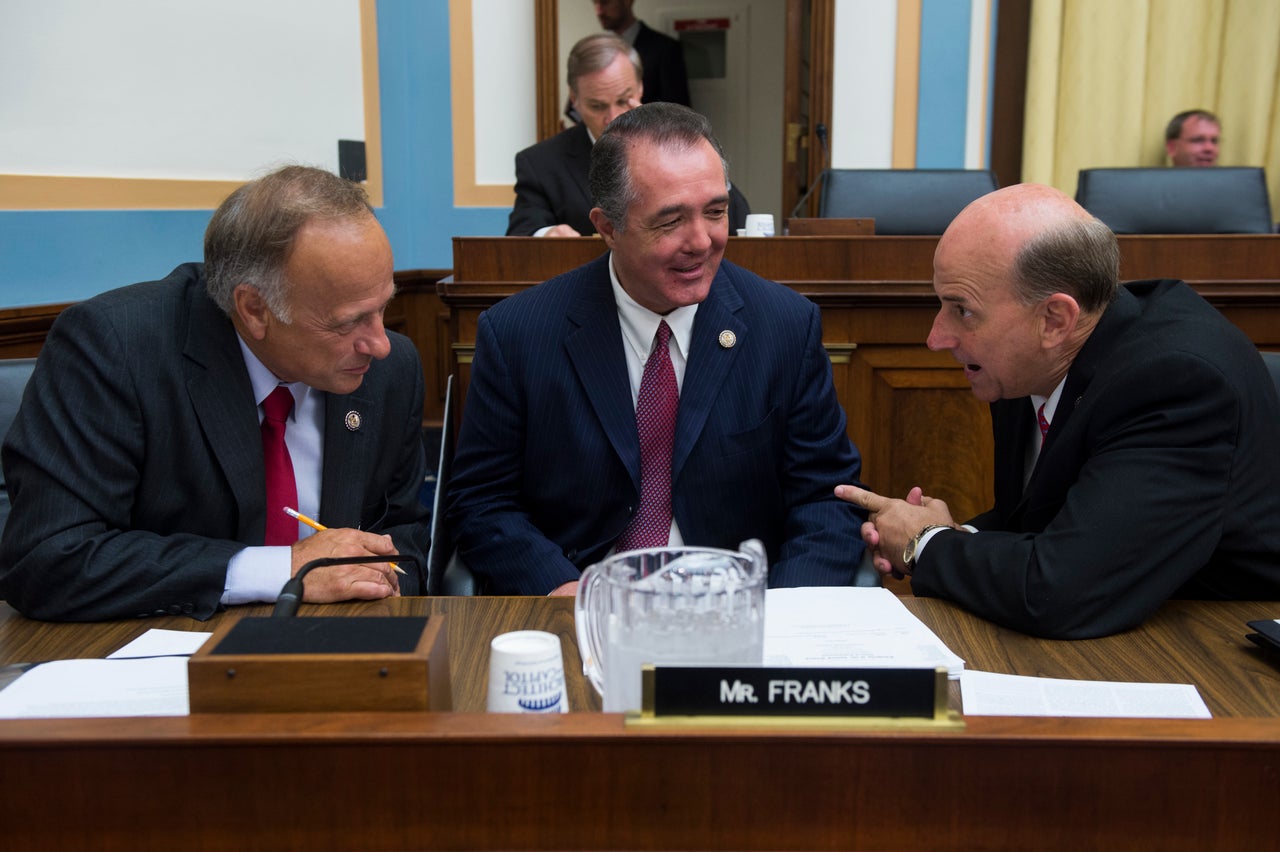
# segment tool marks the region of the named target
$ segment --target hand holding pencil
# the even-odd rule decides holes
[[[329,529],[328,527],[290,507],[283,507],[283,511],[290,516],[296,519],[301,523],[317,531],[325,531]],[[394,563],[389,563],[391,568],[395,570],[398,574],[404,575],[406,572]]]

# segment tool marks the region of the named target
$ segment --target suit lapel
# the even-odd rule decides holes
[[[190,286],[188,298],[190,310],[183,351],[188,393],[197,419],[214,458],[228,481],[238,508],[238,539],[247,540],[262,536],[264,494],[263,489],[261,436],[252,389],[233,326],[217,306],[204,295],[201,282]]]
[[[728,280],[723,261],[707,297],[699,306],[695,318],[683,385],[681,389],[673,451],[673,482],[677,479],[685,462],[702,431],[739,351],[736,346],[725,347],[720,344],[720,334],[730,331],[739,344],[746,340],[750,329],[736,314],[743,304],[742,297]]]
[[[379,421],[385,414],[385,408],[378,403],[370,388],[372,369],[358,390],[348,395],[323,394],[324,415],[323,466],[321,489],[321,515],[330,526],[358,527],[361,523],[362,502],[364,494],[364,479],[361,473],[375,470],[376,436],[382,432],[382,425]]]
[[[578,327],[565,338],[564,344],[570,361],[582,384],[589,402],[615,451],[627,467],[638,490],[640,468],[639,443],[624,354],[621,330],[609,277],[607,254],[583,270],[577,288],[577,296],[569,308],[568,318]]]

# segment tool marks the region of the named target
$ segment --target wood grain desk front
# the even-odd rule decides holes
[[[1106,848],[1215,849],[1268,848],[1280,830],[1275,794],[1280,777],[1280,670],[1244,639],[1244,621],[1277,615],[1280,603],[1169,602],[1147,625],[1119,636],[1079,642],[1038,640],[995,627],[942,601],[909,598],[905,603],[974,669],[1056,677],[1196,683],[1214,715],[1213,720],[1154,720],[969,718],[960,732],[796,730],[627,730],[622,715],[598,713],[599,701],[581,676],[569,600],[537,598],[414,599],[303,609],[303,614],[448,614],[456,713],[206,715],[181,718],[0,721],[0,817],[6,848],[72,849],[757,848],[993,849]],[[483,709],[489,638],[524,627],[550,630],[562,636],[571,706],[578,712],[557,716],[489,715]],[[207,630],[210,626],[179,617],[83,626],[28,622],[0,604],[0,662],[103,655],[150,627]]]

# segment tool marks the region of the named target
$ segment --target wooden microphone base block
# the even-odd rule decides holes
[[[453,708],[444,615],[425,617],[307,617],[289,618],[243,617],[220,626],[199,651],[190,658],[188,670],[191,713],[282,712],[445,711]]]

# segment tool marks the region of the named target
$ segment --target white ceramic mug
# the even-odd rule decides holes
[[[774,218],[772,214],[750,214],[746,216],[745,225],[746,236],[767,236],[771,237],[775,235]]]
[[[487,708],[490,712],[536,713],[569,712],[565,688],[562,651],[559,637],[549,632],[526,630],[501,634],[492,640],[490,650],[490,671]]]

